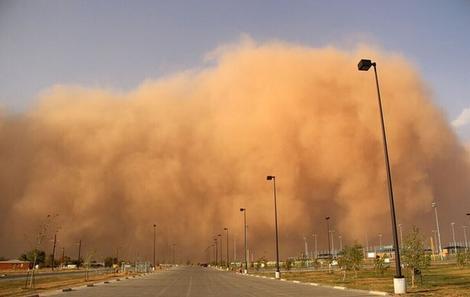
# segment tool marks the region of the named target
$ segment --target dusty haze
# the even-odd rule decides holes
[[[459,226],[465,222],[465,212],[470,210],[468,197],[470,192],[468,154],[458,141],[442,113],[432,102],[432,94],[419,75],[404,58],[361,47],[351,53],[332,48],[310,48],[278,42],[258,45],[251,41],[215,50],[213,66],[142,83],[137,89],[127,92],[71,86],[55,86],[42,93],[36,106],[21,114],[2,113],[0,123],[0,256],[15,257],[32,246],[39,224],[50,214],[59,214],[52,223],[42,247],[50,252],[52,231],[58,228],[59,248],[65,247],[66,255],[76,258],[76,241],[83,240],[84,254],[94,252],[97,258],[114,254],[119,247],[121,257],[151,259],[153,223],[157,224],[158,260],[168,259],[168,245],[176,243],[177,259],[205,260],[204,250],[224,227],[229,227],[231,238],[237,237],[238,258],[242,253],[242,217],[239,207],[248,208],[249,246],[257,257],[264,255],[273,258],[274,243],[272,184],[265,179],[268,174],[277,176],[281,256],[298,255],[303,249],[303,237],[318,233],[320,248],[326,248],[325,216],[332,216],[332,229],[343,236],[345,244],[356,240],[364,245],[367,233],[371,245],[378,242],[377,233],[384,233],[384,242],[390,242],[390,222],[382,141],[373,72],[357,72],[357,61],[364,56],[378,62],[395,189],[398,219],[406,230],[414,223],[429,233],[433,226],[431,201],[438,201],[444,244],[449,241],[450,221],[454,220]]]

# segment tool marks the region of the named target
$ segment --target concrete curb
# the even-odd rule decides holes
[[[357,293],[374,295],[381,296],[391,296],[389,293],[380,291],[370,290],[366,290],[349,288],[341,286],[331,286],[317,283],[303,282],[296,280],[288,280],[281,278],[280,281],[289,282],[302,285],[307,285],[325,288],[327,288],[339,290],[344,290],[352,292],[357,292]],[[277,280],[273,277],[265,277],[257,275],[240,273],[238,274],[249,276],[260,277],[273,280]]]
[[[121,278],[116,278],[114,279],[110,279],[95,283],[82,285],[78,285],[74,287],[69,287],[56,289],[37,294],[38,295],[32,295],[39,297],[52,296],[65,293],[67,292],[81,290],[87,288],[91,288],[99,286],[101,286],[113,283],[120,281],[121,282],[125,280]],[[134,275],[133,274],[132,278],[126,277],[126,280],[141,279],[151,274],[147,273],[142,273],[144,274]]]

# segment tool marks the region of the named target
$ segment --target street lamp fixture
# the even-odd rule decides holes
[[[276,268],[275,277],[276,279],[280,279],[280,275],[279,254],[279,243],[278,230],[277,209],[276,187],[276,180],[275,176],[268,175],[267,178],[268,181],[272,180],[273,182],[273,194],[274,198],[275,226],[276,247]]]
[[[247,259],[247,233],[246,216],[246,208],[240,208],[240,212],[243,212],[244,218],[244,262],[245,266],[244,273],[246,274],[248,270]]]
[[[388,191],[389,200],[392,225],[393,243],[395,254],[395,263],[396,273],[394,277],[394,290],[395,294],[402,294],[406,293],[406,283],[401,271],[400,254],[398,238],[397,231],[397,225],[396,220],[394,200],[393,193],[392,178],[390,164],[389,159],[387,142],[383,112],[378,77],[377,72],[377,68],[376,63],[368,59],[362,59],[358,64],[358,71],[367,71],[373,66],[374,70],[375,78],[381,122],[382,133],[384,148],[384,153],[387,177]]]

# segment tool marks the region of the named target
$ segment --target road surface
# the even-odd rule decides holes
[[[121,296],[158,297],[162,296],[169,297],[238,297],[242,296],[255,297],[294,296],[298,297],[309,296],[343,296],[347,297],[372,296],[364,293],[330,288],[316,287],[305,284],[299,284],[286,281],[282,281],[248,276],[208,268],[181,266],[162,272],[151,274],[142,278],[125,280],[108,284],[102,284],[98,286],[80,289],[62,293],[59,295],[74,297],[79,296],[102,297]]]

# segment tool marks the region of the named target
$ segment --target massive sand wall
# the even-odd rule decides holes
[[[158,259],[168,258],[168,245],[176,243],[178,259],[204,260],[204,250],[224,227],[230,227],[232,238],[236,237],[240,258],[242,247],[242,217],[239,207],[248,208],[249,246],[257,256],[273,257],[274,247],[272,184],[266,181],[266,175],[277,175],[281,250],[281,256],[298,254],[303,248],[303,236],[318,233],[320,247],[326,248],[325,216],[332,216],[332,229],[343,236],[346,245],[354,240],[364,244],[367,233],[371,245],[377,241],[377,233],[384,233],[384,242],[390,242],[390,223],[382,141],[373,72],[357,72],[357,62],[362,57],[372,58],[378,63],[395,189],[398,219],[406,229],[416,223],[429,233],[433,223],[431,201],[439,202],[444,243],[447,238],[450,219],[463,223],[470,190],[468,157],[439,109],[433,104],[430,92],[417,73],[404,58],[364,48],[346,52],[333,48],[312,48],[280,43],[257,44],[244,43],[218,51],[214,66],[145,82],[133,91],[123,93],[102,89],[91,89],[72,86],[55,86],[42,93],[38,104],[27,112],[17,115],[2,113],[0,126],[0,255],[15,256],[33,245],[38,228],[48,214],[58,214],[50,224],[47,238],[41,246],[50,250],[52,232],[59,228],[59,247],[64,246],[68,255],[76,257],[76,242],[81,238],[86,252],[96,251],[96,257],[113,254],[118,247],[122,256],[151,259],[153,224],[158,224]]]

